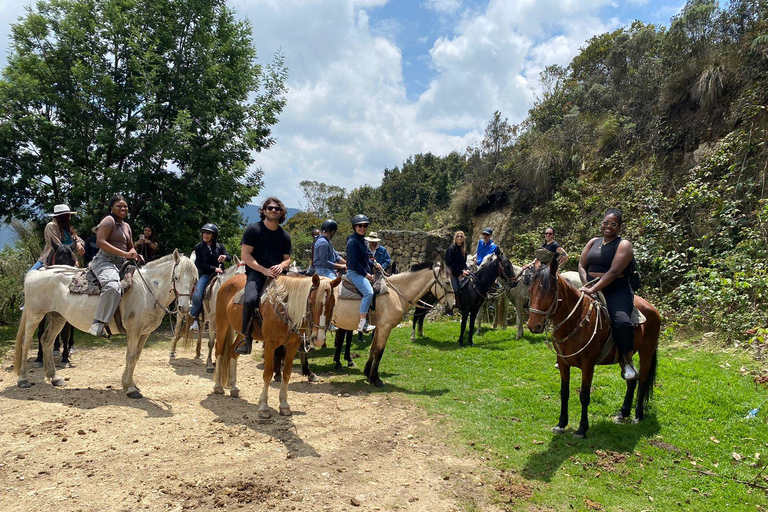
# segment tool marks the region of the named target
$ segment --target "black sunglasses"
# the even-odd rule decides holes
[[[265,209],[269,211],[281,211],[281,207],[277,206],[270,206],[272,205],[268,206]]]
[[[356,225],[356,227],[367,228],[369,227],[369,224],[360,224]]]

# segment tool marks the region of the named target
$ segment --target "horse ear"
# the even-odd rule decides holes
[[[233,256],[233,261],[235,266],[239,266],[241,262],[240,258],[236,255]]]
[[[181,258],[178,249],[175,249],[173,255],[175,261],[177,264],[180,260]]]
[[[314,274],[312,277],[312,282],[314,287],[318,287],[320,283],[320,278],[318,274]]]
[[[331,287],[334,288],[338,286],[341,282],[342,280],[342,276],[339,276],[332,281],[331,282]]]

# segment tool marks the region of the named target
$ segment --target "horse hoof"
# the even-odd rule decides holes
[[[334,367],[335,371],[339,371],[343,370],[343,366],[340,362],[336,362]]]
[[[565,428],[562,428],[558,426],[554,426],[556,427],[552,427],[551,431],[556,434],[564,434],[565,432]]]
[[[208,368],[206,368],[206,372],[211,374],[214,373],[215,369],[216,368],[210,367]]]
[[[269,419],[271,416],[271,414],[269,410],[259,410],[258,413],[259,418],[264,419]]]
[[[623,424],[626,420],[627,418],[620,414],[618,415],[613,417],[612,420],[614,424]]]
[[[31,387],[31,383],[27,380],[25,379],[17,382],[17,386],[20,388],[29,388]]]
[[[57,377],[51,380],[51,384],[56,387],[65,387],[66,383],[64,379],[60,377]]]
[[[281,382],[282,380],[282,375],[280,374],[276,374],[274,378],[274,382]]]
[[[307,378],[308,382],[313,383],[321,382],[320,381],[316,374],[312,373],[307,376]]]
[[[32,367],[38,368],[44,366],[44,363],[41,361],[34,361],[29,365]]]
[[[214,390],[213,390],[215,394],[224,394],[225,392],[224,388],[222,387],[214,387]]]
[[[76,367],[69,361],[62,361],[59,366],[61,367],[59,368],[72,368]]]
[[[230,392],[231,397],[236,398],[240,398],[240,390],[238,389],[231,389]]]
[[[587,435],[580,433],[577,432],[573,434],[573,437],[576,439],[585,439]]]
[[[374,386],[378,388],[383,388],[384,386],[384,384],[382,380],[380,379],[375,379],[377,380],[373,381]]]
[[[637,424],[642,420],[638,418],[633,418],[635,419],[632,419],[630,423],[633,424]]]
[[[176,357],[175,354],[175,352],[171,352],[169,355],[169,358],[172,359]]]
[[[283,407],[279,408],[279,414],[282,416],[292,416],[292,412],[291,412],[290,408],[281,408]]]
[[[138,399],[143,398],[143,395],[137,390],[127,393],[127,397],[133,399]]]

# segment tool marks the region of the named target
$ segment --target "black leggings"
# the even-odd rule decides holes
[[[628,279],[624,277],[615,280],[605,288],[601,290],[605,297],[611,322],[613,337],[618,349],[621,354],[625,354],[633,350],[634,330],[634,326],[631,319],[631,316],[634,305],[634,295],[630,286]]]
[[[260,300],[260,296],[265,284],[267,277],[257,271],[247,272],[247,279],[244,291],[241,333],[245,335],[249,335],[250,331],[249,327],[255,311],[259,304]]]

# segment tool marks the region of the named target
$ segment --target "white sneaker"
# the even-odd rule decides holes
[[[373,330],[377,327],[368,323],[367,319],[362,319],[364,320],[361,320],[358,326],[358,331],[365,333],[369,333],[373,331]]]
[[[197,320],[195,320],[191,326],[190,328],[194,331],[198,331],[199,330],[199,326]]]
[[[92,335],[96,336],[100,336],[103,331],[104,326],[105,325],[99,322],[94,322],[91,326],[88,332]]]

